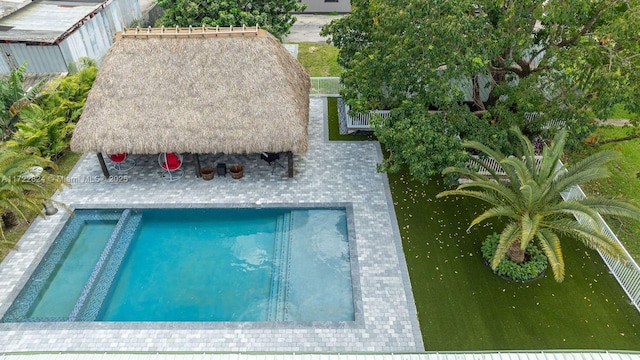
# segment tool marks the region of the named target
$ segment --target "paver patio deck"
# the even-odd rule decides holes
[[[166,182],[160,178],[157,156],[134,156],[138,165],[124,178],[114,178],[115,182],[99,181],[102,174],[95,154],[85,154],[68,177],[73,186],[56,195],[56,199],[65,203],[71,208],[180,207],[230,207],[333,204],[349,204],[352,209],[357,257],[355,303],[361,311],[354,322],[330,323],[145,323],[141,322],[41,323],[0,323],[0,352],[44,351],[168,351],[253,352],[421,352],[423,347],[386,176],[376,172],[376,164],[382,159],[378,142],[328,142],[326,133],[325,102],[320,98],[311,98],[309,133],[309,152],[295,158],[295,178],[286,178],[284,168],[273,168],[256,156],[232,155],[217,159],[229,165],[240,164],[244,166],[244,178],[234,181],[229,174],[206,181],[195,177],[191,156],[185,156],[185,177],[176,182]],[[0,316],[4,314],[42,257],[69,215],[62,211],[57,214],[34,222],[16,248],[0,266]],[[202,165],[214,165],[215,157],[209,155],[199,157]]]

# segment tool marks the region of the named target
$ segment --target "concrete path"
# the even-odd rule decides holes
[[[597,122],[601,125],[607,125],[620,126],[631,125],[629,119],[609,119],[605,121],[599,121]]]
[[[335,19],[341,18],[344,15],[318,15],[298,14],[296,16],[297,20],[292,27],[289,35],[283,38],[283,43],[312,42],[326,42],[327,38],[319,35],[322,27]]]

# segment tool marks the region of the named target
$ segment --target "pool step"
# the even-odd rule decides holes
[[[268,308],[267,321],[285,321],[286,315],[286,306],[288,286],[289,270],[290,243],[291,237],[292,212],[288,212],[278,217],[276,227],[276,236],[274,246],[274,254],[272,276],[272,281]]]
[[[18,300],[13,303],[2,319],[2,322],[13,322],[30,321],[34,322],[51,321],[65,321],[69,318],[48,317],[44,318],[35,318],[30,316],[32,309],[37,303],[38,298],[45,292],[50,280],[54,277],[58,266],[63,260],[69,248],[82,231],[85,222],[98,221],[96,222],[109,221],[116,221],[122,216],[120,211],[107,212],[91,211],[85,211],[82,215],[70,220],[61,232],[62,233],[52,245],[33,274],[40,274],[35,278],[29,279],[18,297]]]
[[[89,279],[69,318],[69,321],[95,321],[126,253],[137,228],[142,218],[141,213],[137,211],[126,209],[123,213]]]

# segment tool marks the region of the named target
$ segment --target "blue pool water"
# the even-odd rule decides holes
[[[58,265],[51,279],[43,290],[40,298],[29,315],[34,318],[60,318],[68,316],[72,311],[77,298],[81,295],[83,289],[104,247],[116,225],[116,221],[87,221],[76,240],[70,247],[65,261]]]
[[[23,321],[350,321],[354,321],[354,312],[346,212],[342,209],[155,209],[129,210],[118,211],[77,210],[56,240],[47,255],[3,318],[4,322]]]

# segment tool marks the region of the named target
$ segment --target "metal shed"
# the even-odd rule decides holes
[[[72,0],[68,1],[52,0],[36,0],[17,9],[0,19],[0,73],[8,73],[22,63],[27,62],[27,73],[69,72],[69,63],[78,61],[82,57],[94,58],[99,64],[107,50],[113,42],[115,33],[143,17],[137,0]],[[0,1],[6,5],[7,1]]]

